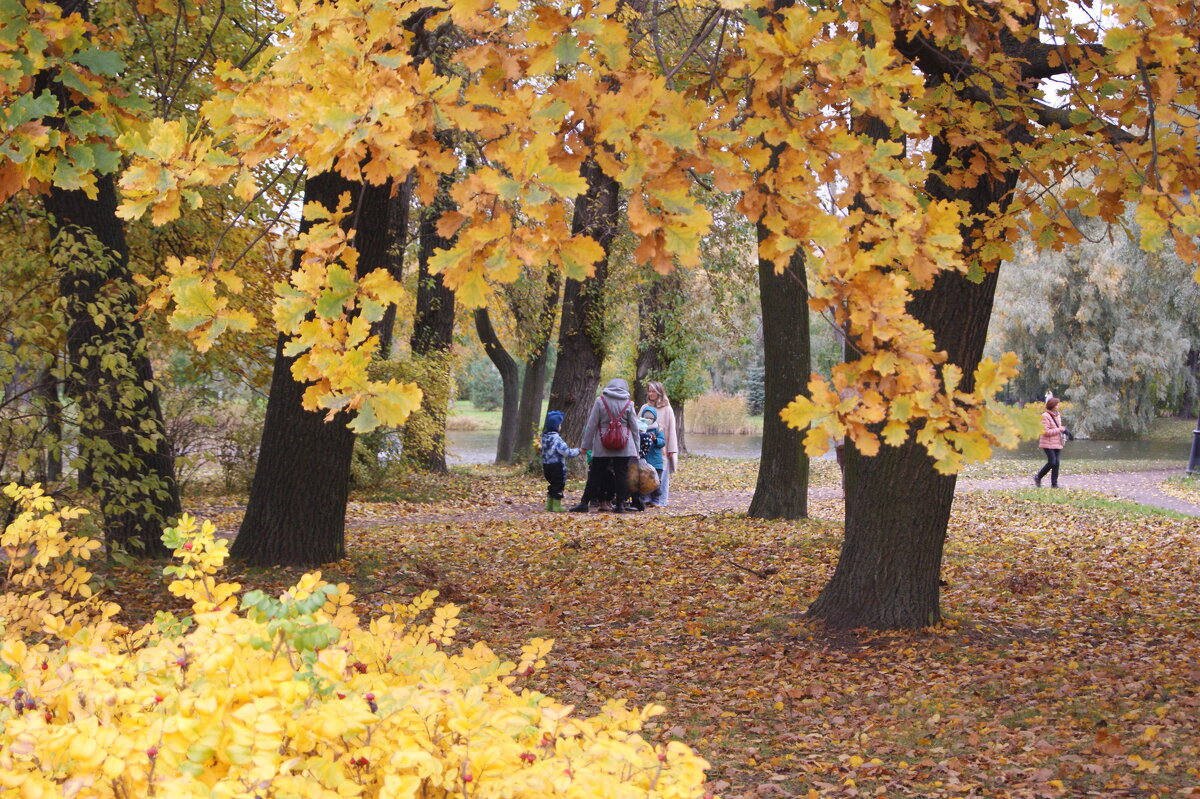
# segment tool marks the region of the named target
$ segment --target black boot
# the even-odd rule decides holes
[[[585,501],[581,501],[580,503],[568,509],[569,512],[586,513],[589,511],[589,504]]]

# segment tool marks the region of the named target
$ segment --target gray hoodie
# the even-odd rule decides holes
[[[610,381],[595,401],[585,424],[581,445],[581,449],[591,449],[594,457],[624,457],[637,455],[639,432],[636,413],[630,398],[627,382],[619,377]],[[611,413],[625,424],[628,433],[624,447],[619,450],[608,450],[601,441],[601,434],[607,426]]]

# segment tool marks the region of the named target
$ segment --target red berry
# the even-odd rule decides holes
[[[191,551],[193,548],[193,544],[189,541],[190,542],[185,542],[182,548],[186,551]]]
[[[469,773],[465,773],[463,778],[465,783],[469,783],[473,781],[473,776],[468,772]]]
[[[521,760],[531,764],[536,761],[536,756],[532,753],[528,752],[524,752],[519,756]]]
[[[658,760],[661,762],[665,762],[667,761],[667,757],[664,753],[660,753],[658,756]]]
[[[157,705],[158,704],[164,701],[164,697],[160,695],[156,694],[154,697],[154,701]]]
[[[43,671],[48,669],[48,663],[44,660],[41,664],[41,668]]]
[[[364,695],[364,698],[368,701],[373,701],[375,700],[375,696],[373,692],[369,692]]]
[[[343,693],[338,692],[337,694],[337,698],[340,699],[345,699],[345,694]]]
[[[148,749],[146,753],[149,758],[152,759],[156,758],[158,751],[157,747],[152,746]]]

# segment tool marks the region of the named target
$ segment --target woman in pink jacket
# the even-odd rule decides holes
[[[1043,428],[1043,432],[1038,441],[1039,446],[1046,453],[1047,462],[1038,473],[1035,478],[1035,484],[1039,487],[1044,476],[1049,472],[1051,476],[1051,487],[1057,488],[1061,453],[1066,429],[1057,410],[1059,399],[1051,396],[1046,402],[1046,409],[1041,418]]]

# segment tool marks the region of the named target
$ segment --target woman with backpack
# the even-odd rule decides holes
[[[615,487],[614,512],[626,512],[625,501],[629,495],[627,474],[629,458],[637,456],[640,431],[634,406],[630,398],[628,384],[624,379],[616,378],[609,382],[594,403],[584,427],[580,448],[593,452],[583,497],[579,504],[569,509],[573,512],[587,512],[590,500],[603,497],[605,486]]]

